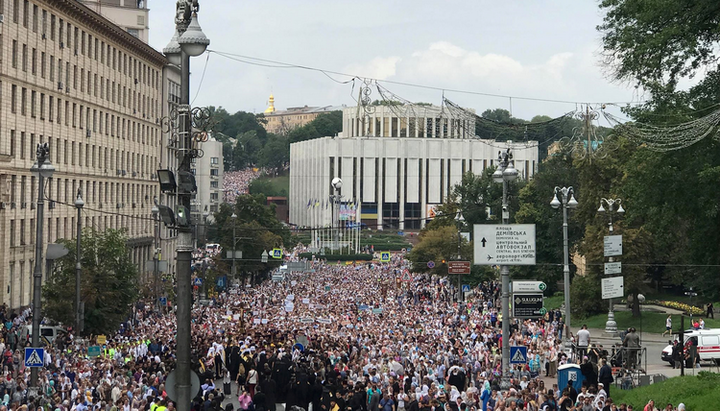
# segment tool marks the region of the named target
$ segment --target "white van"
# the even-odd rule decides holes
[[[697,345],[697,352],[701,361],[715,361],[716,364],[720,365],[720,329],[703,329],[699,330],[689,329],[684,332],[684,345],[691,339],[694,339]],[[671,362],[672,350],[672,345],[667,345],[662,351],[661,356],[662,360],[669,362]],[[676,334],[675,339],[680,338]]]
[[[66,330],[62,327],[56,326],[50,326],[40,325],[40,333],[41,337],[45,337],[51,344],[59,337],[66,334]],[[32,325],[26,325],[20,328],[18,337],[20,342],[24,342],[32,333]]]

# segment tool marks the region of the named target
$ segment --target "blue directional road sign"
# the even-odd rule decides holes
[[[510,364],[526,364],[528,360],[527,359],[527,347],[523,346],[510,346]]]
[[[468,284],[464,284],[463,286],[462,284],[462,292],[470,292],[470,286]]]
[[[381,256],[380,260],[383,262],[389,262],[390,260],[391,255],[390,252],[381,252]]]
[[[164,307],[167,306],[167,297],[160,297],[159,300],[160,305]]]
[[[97,357],[101,355],[101,347],[96,345],[97,346],[89,346],[88,349],[88,356],[92,358]]]
[[[427,267],[431,269],[435,267],[435,262],[433,261],[428,261],[427,263]]]
[[[44,349],[40,348],[26,347],[25,352],[24,361],[25,367],[44,367]]]

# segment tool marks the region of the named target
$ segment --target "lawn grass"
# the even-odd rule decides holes
[[[564,294],[561,292],[557,292],[553,296],[545,298],[544,302],[544,306],[548,311],[556,309],[561,307],[564,301]]]
[[[638,387],[631,390],[621,390],[613,387],[611,394],[614,404],[626,403],[641,411],[650,399],[654,400],[656,408],[663,409],[669,403],[676,407],[681,403],[685,404],[687,410],[716,410],[720,408],[720,388],[720,374],[707,372],[702,372],[695,376],[687,376],[671,378],[665,381],[642,387]]]
[[[633,317],[631,311],[615,311],[615,319],[619,330],[623,330],[629,327],[635,327],[638,331],[642,330],[645,333],[662,333],[665,329],[665,321],[668,315],[663,313],[643,311],[641,317]],[[575,325],[587,324],[588,328],[604,329],[607,318],[607,312],[584,319],[579,320]],[[705,319],[706,328],[720,328],[720,319]],[[679,330],[680,324],[680,315],[672,315],[673,325],[673,330]],[[685,329],[691,328],[689,317],[685,317]]]

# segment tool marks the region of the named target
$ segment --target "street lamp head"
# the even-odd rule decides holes
[[[557,194],[555,194],[550,204],[552,207],[556,209],[560,207],[561,206],[561,202],[558,199]]]
[[[76,208],[81,208],[84,206],[84,202],[82,198],[80,189],[78,189],[77,196],[75,201],[74,204]]]
[[[597,211],[603,213],[606,211],[606,210],[601,202],[600,206]]]
[[[578,205],[578,203],[574,197],[574,195],[575,194],[571,193],[570,199],[567,204],[568,207],[572,209],[576,208]]]
[[[153,215],[153,218],[157,218],[159,211],[158,207],[155,205],[154,204],[151,210],[151,214]]]
[[[39,170],[41,175],[46,178],[51,178],[54,173],[56,169],[54,167],[50,162],[49,158],[45,158],[45,160],[42,165],[41,165]]]
[[[514,167],[514,166],[513,162],[509,162],[508,166],[504,169],[502,173],[503,177],[506,181],[512,181],[516,179],[518,175],[518,171]]]
[[[502,183],[503,181],[503,171],[502,171],[499,166],[494,172],[492,175],[493,181],[496,183]]]
[[[230,218],[234,220],[233,221],[237,219],[237,216],[235,212],[234,211]]]
[[[177,41],[181,48],[188,56],[193,57],[199,56],[204,53],[210,43],[210,41],[202,31],[197,18],[197,13],[193,12],[190,24],[188,26],[186,31],[179,37]]]
[[[342,179],[338,178],[340,177],[335,177],[332,181],[331,183],[334,189],[338,190],[342,187],[343,183]]]
[[[619,199],[618,202],[618,208],[617,212],[620,213],[624,213],[625,211],[624,209],[620,203]]]
[[[456,216],[455,215],[455,220],[459,223],[465,221],[464,217],[461,211],[462,210],[458,210]]]
[[[181,64],[181,48],[178,42],[179,36],[177,29],[167,46],[163,50],[163,54],[165,54],[171,64],[178,66]]]

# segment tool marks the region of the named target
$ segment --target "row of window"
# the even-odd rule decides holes
[[[51,144],[51,159],[56,165],[63,164],[75,165],[102,169],[109,174],[136,177],[148,177],[154,172],[157,158],[149,155],[111,148],[93,144],[71,141],[67,139],[53,138],[48,135],[47,140]],[[27,159],[35,160],[36,134],[22,131],[10,130],[9,140],[9,156]],[[38,143],[42,143],[46,140],[43,135],[39,135]]]
[[[29,50],[27,44],[19,45],[17,40],[12,40],[12,68],[18,68],[18,62],[23,72],[29,71],[36,76],[39,68],[41,78],[48,78],[54,85],[57,77],[57,89],[68,94],[71,88],[76,91],[105,100],[109,103],[117,104],[127,109],[132,109],[134,114],[140,113],[144,119],[158,118],[158,100],[139,91],[132,90],[131,87],[111,80],[83,68],[78,69],[78,65],[74,65],[52,55],[47,56],[45,52],[41,51],[38,58],[38,51],[35,47]]]
[[[27,0],[22,0],[22,17],[20,5],[21,0],[12,0],[12,22],[19,25],[22,19],[22,26],[36,33],[41,33],[43,40],[49,40],[57,43],[58,48],[73,50],[75,55],[87,56],[128,77],[156,89],[159,89],[160,74],[158,70],[151,67],[139,60],[96,37],[82,29],[36,5]],[[0,12],[4,12],[4,1],[0,1]]]
[[[157,193],[156,184],[121,183],[67,179],[53,177],[48,180],[45,190],[46,197],[51,201],[56,201],[68,204],[73,204],[79,189],[85,202],[91,207],[106,207],[110,210],[123,209],[137,209],[152,208],[152,199]],[[10,187],[10,208],[27,208],[29,204],[34,204],[37,190],[36,178],[32,176],[24,176],[10,175],[8,183]]]
[[[11,84],[10,107],[11,113],[38,118],[59,124],[64,121],[65,125],[87,130],[86,137],[92,137],[95,132],[132,141],[154,146],[158,144],[159,129],[135,120],[121,116],[72,102],[54,96],[23,87]],[[2,93],[0,92],[0,105],[2,102]],[[2,86],[0,81],[0,91]]]

